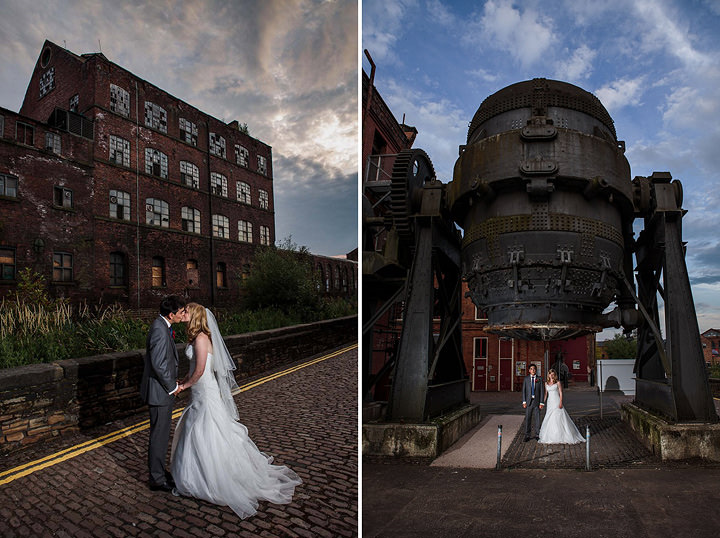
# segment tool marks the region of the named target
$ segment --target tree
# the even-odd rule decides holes
[[[635,338],[629,338],[621,334],[616,334],[613,339],[606,344],[605,349],[609,359],[632,359],[636,358],[637,342]]]
[[[247,308],[254,310],[265,308],[276,308],[288,314],[292,313],[299,314],[304,319],[311,319],[321,308],[321,300],[318,277],[314,269],[311,255],[306,247],[298,247],[289,236],[277,247],[273,246],[258,248],[252,262],[250,272],[242,284],[245,294],[245,303]]]

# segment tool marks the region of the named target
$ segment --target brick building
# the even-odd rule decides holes
[[[238,303],[241,282],[257,246],[275,244],[272,147],[248,135],[236,120],[226,124],[158,88],[97,53],[77,55],[46,40],[36,64],[19,114],[0,109],[0,295],[15,289],[17,271],[27,266],[49,278],[51,295],[102,302],[120,302],[134,308],[155,307],[160,296],[179,292],[205,305],[227,306]],[[326,292],[343,290],[343,273],[352,285],[353,263],[340,260],[328,263],[316,256],[316,264],[329,274]]]
[[[703,351],[705,361],[707,365],[712,365],[720,363],[720,330],[714,329],[711,328],[704,332],[700,335]]]

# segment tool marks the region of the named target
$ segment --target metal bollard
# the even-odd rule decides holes
[[[501,455],[502,433],[502,425],[498,425],[498,432],[497,453],[497,457],[496,470],[500,470],[501,468]]]
[[[591,470],[590,461],[590,432],[589,425],[586,425],[586,470],[589,471]]]

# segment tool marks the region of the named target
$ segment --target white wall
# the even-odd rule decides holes
[[[596,374],[599,384],[603,391],[615,391],[619,390],[628,395],[635,395],[635,374],[633,373],[634,359],[606,359],[597,361],[596,370]]]

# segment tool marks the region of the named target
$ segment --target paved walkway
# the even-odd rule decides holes
[[[714,538],[720,533],[720,519],[717,515],[720,504],[720,466],[701,462],[662,463],[645,449],[619,418],[619,406],[633,397],[618,393],[604,394],[600,418],[600,399],[596,390],[584,385],[571,385],[564,395],[565,406],[584,435],[587,424],[591,431],[591,471],[585,471],[586,445],[540,445],[535,441],[523,442],[524,413],[518,393],[472,393],[471,401],[479,405],[484,417],[480,424],[429,465],[388,460],[363,461],[362,533],[363,537],[489,537],[498,538],[523,536],[574,537],[612,537],[649,538],[659,536]],[[497,424],[503,424],[502,470],[494,470],[497,459]]]
[[[294,364],[245,382],[236,398],[242,422],[247,426],[251,437],[261,450],[274,456],[277,463],[290,466],[304,480],[290,505],[278,505],[262,502],[256,516],[241,521],[228,507],[220,507],[201,501],[150,491],[147,486],[146,452],[148,436],[147,415],[141,414],[35,448],[0,461],[0,537],[122,537],[131,536],[190,537],[209,536],[270,537],[287,536],[352,537],[358,534],[357,389],[357,346]]]

